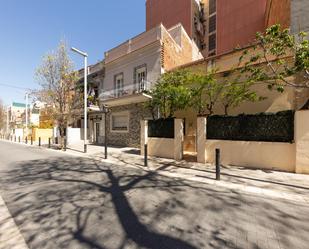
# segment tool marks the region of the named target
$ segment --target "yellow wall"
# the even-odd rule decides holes
[[[39,139],[40,136],[42,141],[46,141],[53,136],[53,129],[45,129],[33,128],[32,131],[33,140],[36,141],[40,140]]]

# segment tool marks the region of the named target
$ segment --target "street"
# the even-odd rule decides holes
[[[284,249],[292,248],[307,249],[309,244],[309,204],[301,203],[249,194],[213,185],[164,176],[137,168],[111,165],[90,158],[69,156],[59,152],[0,141],[0,193],[29,248],[38,249],[57,249],[68,248],[72,249],[89,248],[105,249],[136,248],[161,249],[234,248],[255,248]],[[1,244],[0,248],[8,248]]]

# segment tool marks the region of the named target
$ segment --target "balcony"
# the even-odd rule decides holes
[[[146,81],[142,81],[144,82],[133,84],[129,84],[122,86],[124,87],[113,89],[103,90],[101,94],[100,93],[100,98],[101,102],[109,106],[116,106],[129,104],[136,103],[144,102],[151,98],[149,94],[149,92],[153,86],[153,83]]]

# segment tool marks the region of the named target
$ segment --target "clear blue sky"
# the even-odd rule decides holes
[[[67,41],[69,46],[73,46],[85,51],[89,54],[89,63],[95,63],[103,58],[105,51],[144,31],[145,29],[145,0],[120,0],[116,1],[104,0],[0,0],[0,84],[7,84],[32,89],[38,87],[37,83],[34,78],[35,69],[39,66],[43,55],[56,48],[60,40],[64,37]],[[13,100],[18,101],[24,101],[23,91],[6,87],[0,85],[0,97],[6,104],[10,104]],[[82,58],[71,53],[71,57],[77,68],[81,68],[83,64]]]

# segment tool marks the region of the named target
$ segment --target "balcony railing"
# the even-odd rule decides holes
[[[100,95],[100,99],[103,101],[119,98],[127,96],[131,96],[149,92],[151,89],[153,85],[151,82],[145,81],[141,81],[143,82],[130,84],[125,84],[123,87],[110,89],[105,90],[103,89]]]

